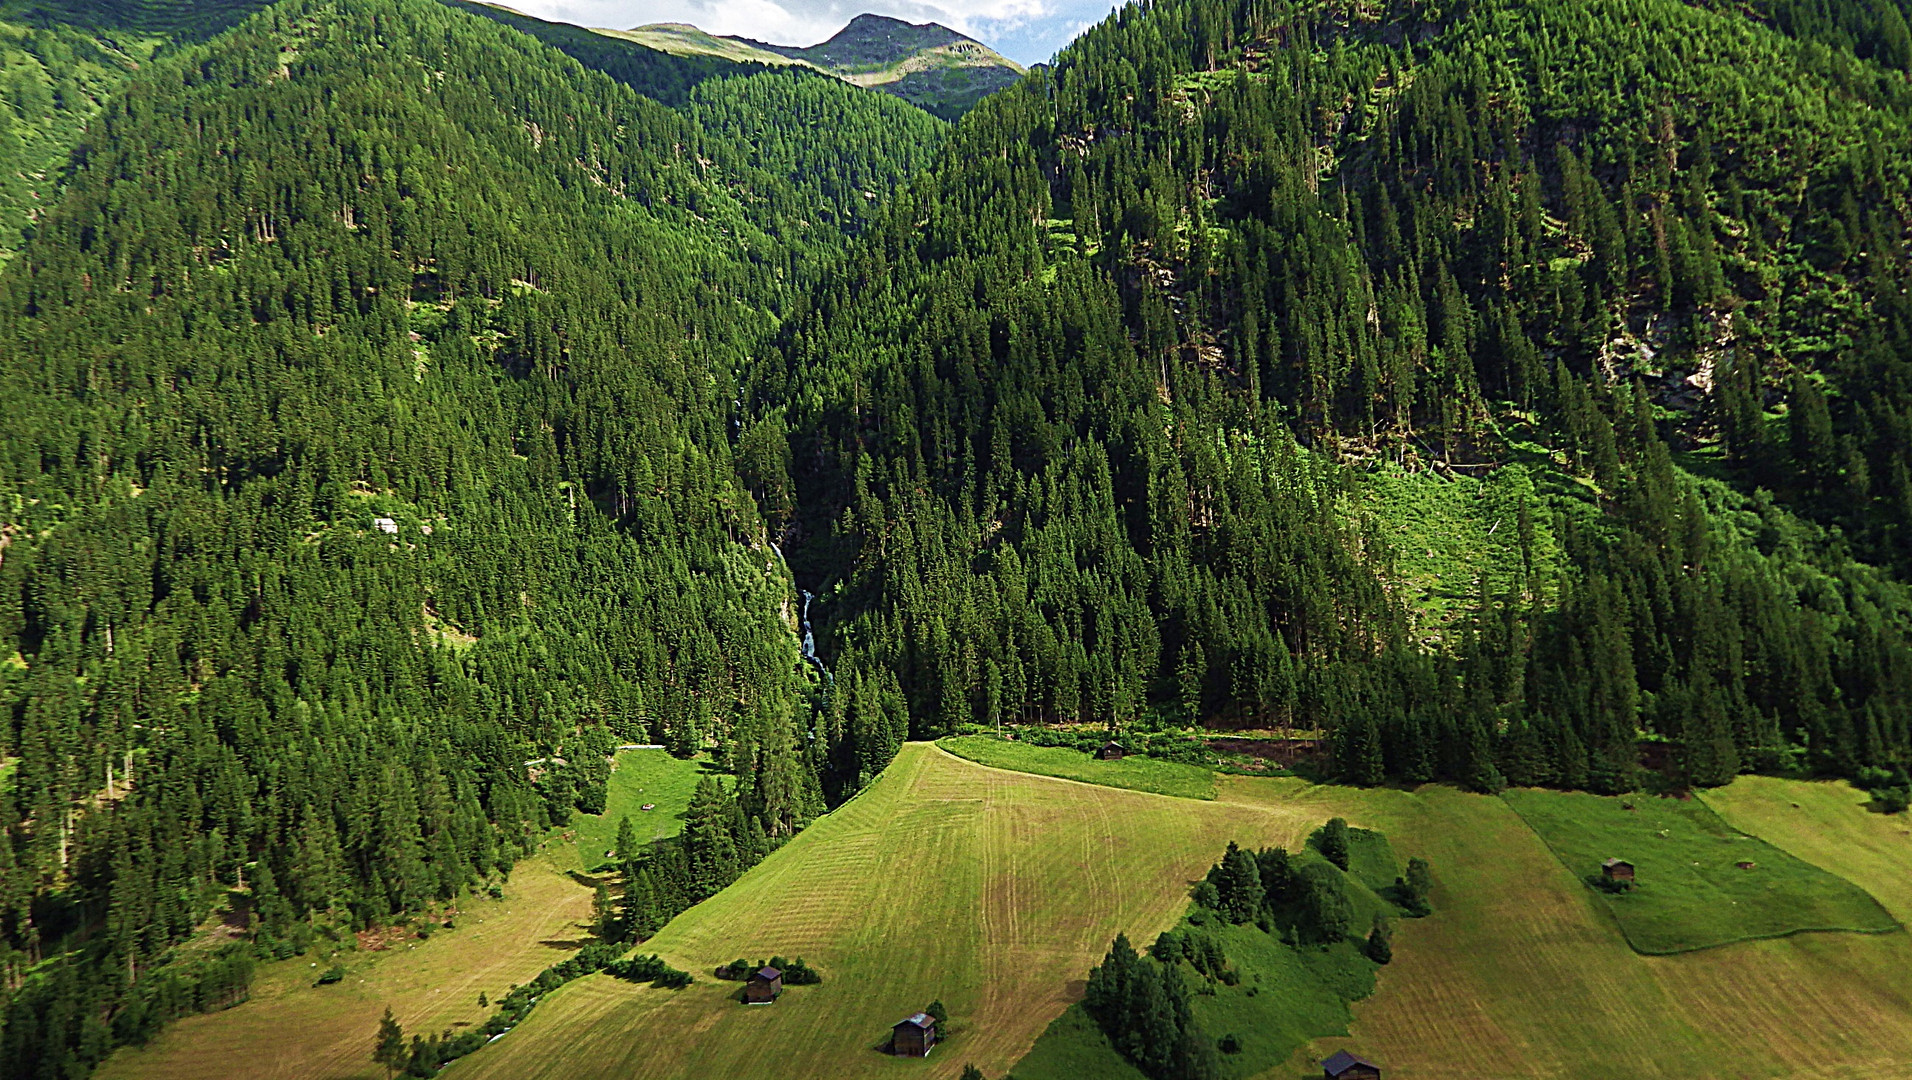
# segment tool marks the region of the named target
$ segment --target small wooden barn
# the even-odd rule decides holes
[[[1602,869],[1604,877],[1611,881],[1632,883],[1635,879],[1635,870],[1632,863],[1618,858],[1608,858],[1602,862]]]
[[[935,1020],[926,1014],[919,1012],[897,1023],[893,1029],[892,1052],[899,1056],[927,1057],[937,1040]]]
[[[1343,1050],[1336,1053],[1321,1063],[1325,1076],[1329,1080],[1381,1080],[1381,1068],[1372,1062]]]
[[[1109,740],[1097,751],[1095,756],[1101,760],[1119,760],[1126,756],[1126,751],[1117,741]]]
[[[745,984],[745,1002],[751,1004],[770,1003],[774,1001],[783,989],[781,970],[774,967],[764,967],[750,975]]]

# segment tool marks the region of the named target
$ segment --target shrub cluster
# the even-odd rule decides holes
[[[777,968],[780,972],[785,986],[821,984],[821,974],[809,967],[801,957],[788,961],[779,956],[773,956],[766,960],[753,963],[741,957],[715,969],[714,976],[719,979],[735,981],[746,981],[752,973],[765,967]]]
[[[1854,782],[1856,786],[1868,791],[1872,795],[1871,806],[1875,811],[1886,814],[1897,814],[1905,812],[1912,803],[1912,779],[1903,767],[1891,769],[1872,767],[1865,767],[1858,770]]]

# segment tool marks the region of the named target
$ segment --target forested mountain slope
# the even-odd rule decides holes
[[[772,329],[799,281],[910,162],[931,153],[943,125],[904,105],[821,79],[736,80],[676,112],[502,25],[423,0],[294,0],[143,70],[88,128],[64,194],[0,282],[0,759],[0,981],[10,993],[0,1037],[0,1076],[71,1075],[170,1017],[243,994],[245,956],[173,951],[234,890],[265,946],[311,934],[306,918],[372,924],[501,874],[549,824],[601,805],[608,750],[617,743],[662,741],[687,751],[712,739],[740,781],[730,810],[740,843],[773,845],[824,807],[803,743],[808,719],[785,573],[731,464],[733,374]],[[840,169],[811,170],[818,148],[732,138],[781,108],[845,140]]]
[[[1636,730],[1668,739],[1688,780],[1717,783],[1751,762],[1843,771],[1904,756],[1912,678],[1906,589],[1853,555],[1904,568],[1912,376],[1904,282],[1911,94],[1902,72],[1729,14],[1662,0],[1361,6],[1187,0],[1126,9],[1067,48],[1056,68],[988,101],[960,127],[942,167],[899,197],[886,224],[787,339],[788,377],[757,390],[792,434],[806,566],[838,575],[834,646],[856,678],[835,706],[844,744],[826,784],[852,785],[887,757],[873,703],[900,694],[921,734],[1002,719],[1206,717],[1334,729],[1344,775],[1624,788],[1634,782]],[[1480,582],[1473,618],[1436,651],[1413,639],[1391,570],[1396,549],[1423,541],[1351,511],[1370,476],[1398,466],[1487,473],[1515,464],[1538,484],[1495,524],[1519,537],[1513,565]],[[1723,441],[1736,488],[1687,474]],[[1542,540],[1567,560],[1557,581],[1539,572]]]
[[[140,65],[172,44],[204,40],[266,4],[261,0],[218,0],[214,2],[179,0],[5,0],[0,3],[0,261],[9,258],[21,240],[20,230],[57,198],[59,175],[86,122]]]

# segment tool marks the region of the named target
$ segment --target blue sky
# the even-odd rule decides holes
[[[857,14],[868,12],[919,22],[934,21],[970,35],[1020,63],[1029,64],[1044,61],[1086,27],[1102,19],[1112,8],[1111,0],[503,0],[509,6],[535,16],[587,26],[625,28],[656,22],[689,22],[713,33],[740,35],[783,44],[811,45],[829,37]]]

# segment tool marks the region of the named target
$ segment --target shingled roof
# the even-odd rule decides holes
[[[1363,1066],[1372,1069],[1379,1069],[1377,1064],[1343,1050],[1336,1053],[1321,1063],[1325,1073],[1331,1077],[1339,1077],[1354,1067]]]

